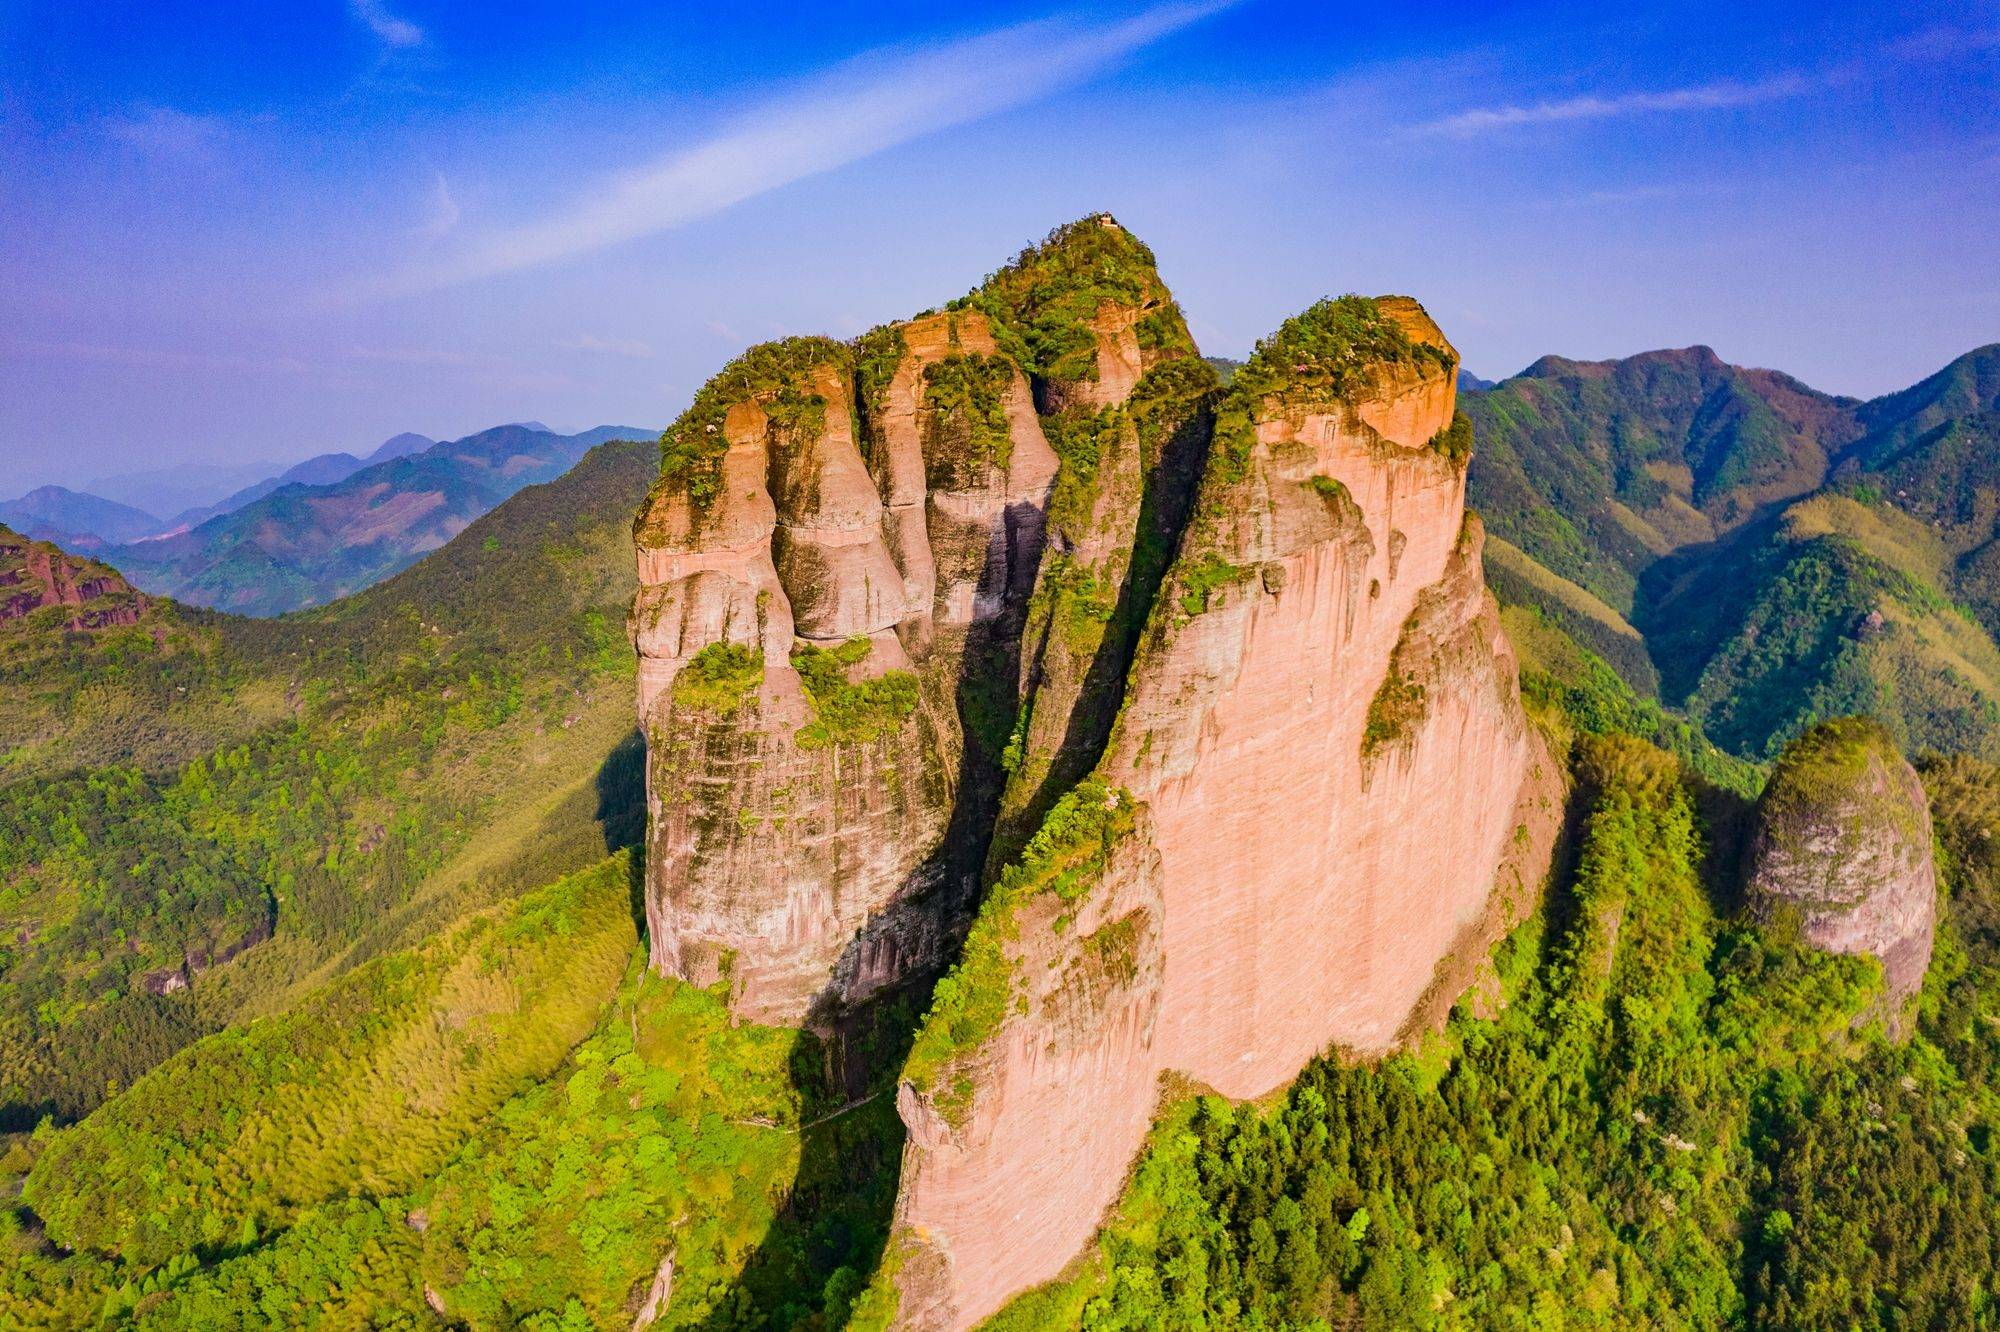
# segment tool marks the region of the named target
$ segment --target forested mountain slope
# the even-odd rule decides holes
[[[1778,373],[1725,366],[1703,347],[1592,364],[1545,358],[1522,375],[1467,397],[1478,440],[1470,496],[1509,543],[1491,561],[1501,596],[1543,609],[1606,656],[1635,687],[1683,710],[1723,746],[1751,758],[1768,757],[1814,718],[1864,710],[1881,716],[1904,742],[2000,756],[2000,661],[1995,652],[1995,525],[2000,499],[1992,472],[2000,380],[2000,348],[1976,350],[1913,388],[1865,403],[1821,395]],[[1624,628],[1642,635],[1643,661]]]
[[[44,612],[0,625],[6,695],[29,716],[0,765],[0,903],[8,942],[0,975],[0,1114],[16,1126],[79,1115],[184,1043],[483,903],[547,880],[636,837],[636,756],[628,747],[631,666],[620,623],[632,585],[628,516],[652,473],[652,445],[604,445],[558,481],[523,491],[438,554],[360,596],[287,621],[245,621],[150,598],[136,622],[77,628]]]

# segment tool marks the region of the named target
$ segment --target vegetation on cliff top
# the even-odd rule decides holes
[[[895,733],[915,713],[920,699],[916,675],[905,670],[891,670],[856,683],[848,679],[852,668],[868,658],[873,648],[869,638],[856,636],[828,649],[804,642],[794,648],[790,663],[799,674],[814,710],[814,719],[796,733],[796,742],[801,749],[817,749],[835,745],[868,744]]]
[[[979,289],[954,303],[952,308],[974,308],[988,315],[999,348],[1037,378],[1060,383],[1097,380],[1096,340],[1090,326],[1106,303],[1136,309],[1164,295],[1151,250],[1109,216],[1100,213],[1055,229],[1041,244],[1023,250],[1011,264],[988,277]],[[1145,316],[1142,340],[1155,349],[1187,342],[1177,315],[1161,310]]]
[[[1821,910],[1858,906],[1878,884],[1857,880],[1846,868],[1857,852],[1896,845],[1928,851],[1930,840],[1921,805],[1906,787],[1908,767],[1891,734],[1873,718],[1847,717],[1817,723],[1789,743],[1774,765],[1758,806],[1759,838],[1769,847],[1783,851],[1787,859],[1782,887],[1812,896],[1796,905]]]
[[[1251,358],[1234,372],[1217,414],[1210,471],[1231,484],[1244,478],[1255,439],[1255,419],[1268,410],[1303,410],[1351,400],[1384,365],[1433,363],[1446,376],[1455,370],[1455,360],[1446,349],[1415,340],[1372,299],[1350,294],[1337,299],[1324,299],[1284,322],[1276,332],[1259,342]]]
[[[757,399],[770,414],[796,418],[826,408],[823,400],[802,390],[816,366],[830,364],[845,373],[855,364],[853,347],[825,337],[793,337],[752,346],[726,365],[698,391],[692,403],[661,436],[660,486],[684,493],[697,513],[711,505],[720,493],[723,457],[728,448],[725,425],[730,408]],[[656,505],[650,502],[640,510],[636,530],[643,540]]]

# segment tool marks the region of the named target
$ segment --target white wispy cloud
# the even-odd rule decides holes
[[[1750,81],[1723,80],[1678,88],[1579,95],[1560,99],[1509,103],[1471,109],[1411,127],[1417,132],[1465,138],[1534,125],[1728,109],[1796,98],[1889,77],[1904,67],[1980,56],[2000,44],[2000,28],[1932,27],[1891,42],[1852,61],[1817,72],[1788,72]]]
[[[384,295],[431,289],[532,268],[684,225],[781,186],[849,164],[892,147],[1046,97],[1098,75],[1133,53],[1230,6],[1238,0],[1159,4],[1114,22],[1044,19],[942,44],[871,53],[753,107],[702,143],[661,156],[574,195],[588,201],[545,218],[489,232],[448,258],[386,280],[371,294]]]
[[[349,8],[354,18],[368,28],[384,45],[394,48],[408,48],[422,45],[426,36],[420,27],[394,14],[379,0],[349,0]]]
[[[1787,74],[1751,82],[1723,81],[1681,88],[1603,95],[1589,94],[1556,100],[1482,107],[1461,112],[1415,127],[1422,132],[1464,137],[1531,125],[1734,108],[1802,96],[1826,86],[1828,79]]]
[[[180,371],[209,370],[260,373],[301,374],[315,373],[321,368],[296,357],[255,355],[68,341],[12,340],[0,345],[15,355],[52,360],[106,364],[132,368]]]
[[[346,355],[352,360],[392,365],[480,369],[491,368],[495,363],[491,358],[481,357],[454,350],[416,347],[380,347],[356,346],[348,349]]]

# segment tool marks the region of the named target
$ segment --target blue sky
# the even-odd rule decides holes
[[[707,375],[750,341],[798,331],[844,335],[946,300],[1061,220],[1109,208],[1152,245],[1207,351],[1233,355],[1321,293],[1406,291],[1425,301],[1478,373],[1498,377],[1547,352],[1595,358],[1705,341],[1730,360],[1785,369],[1822,388],[1866,396],[1903,386],[2000,331],[2000,0],[1953,5],[1699,3],[1621,14],[1599,3],[1331,5],[1270,0],[1083,8],[875,3],[445,5],[431,0],[325,0],[232,5],[0,2],[0,493],[139,467],[363,449],[402,429],[449,437],[510,419],[663,426]]]

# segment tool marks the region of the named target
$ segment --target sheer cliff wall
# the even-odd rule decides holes
[[[910,1131],[899,1210],[899,1318],[906,1327],[968,1327],[1017,1291],[1055,1275],[1086,1241],[1117,1192],[1154,1110],[1160,1073],[1173,1070],[1236,1098],[1268,1093],[1331,1043],[1371,1052],[1388,1048],[1452,945],[1484,912],[1495,873],[1520,821],[1515,803],[1533,754],[1510,651],[1480,577],[1478,520],[1464,512],[1465,447],[1453,413],[1455,356],[1415,302],[1390,298],[1317,307],[1269,342],[1222,406],[1197,512],[1126,682],[1123,712],[1096,772],[1057,806],[996,889],[913,1054],[900,1101]]]
[[[1194,347],[1144,248],[1108,219],[1087,219],[1032,250],[952,309],[879,329],[852,344],[800,338],[752,349],[714,379],[664,438],[664,470],[635,526],[641,584],[630,622],[640,661],[640,717],[649,742],[648,928],[656,968],[705,985],[727,974],[738,1016],[771,1023],[825,1022],[891,985],[939,970],[972,915],[978,871],[1004,779],[1000,764],[1021,689],[1021,633],[1039,582],[1050,503],[1089,511],[1101,467],[1081,424],[1116,417],[1151,368],[1191,356]],[[1146,481],[1134,475],[1123,532],[1111,513],[1096,544],[1129,551]],[[1100,555],[1102,595],[1119,597],[1125,565]],[[1058,730],[1074,695],[1039,710]],[[1059,558],[1075,553],[1076,534],[1057,529]]]
[[[1266,1094],[1333,1043],[1364,1053],[1391,1048],[1425,995],[1466,972],[1444,965],[1490,921],[1496,877],[1537,880],[1548,839],[1526,833],[1548,766],[1520,711],[1514,660],[1480,576],[1480,523],[1463,508],[1470,428],[1455,411],[1456,354],[1420,306],[1405,297],[1322,301],[1279,329],[1224,389],[1196,350],[1147,250],[1108,217],[1064,227],[953,306],[845,343],[801,338],[753,349],[716,376],[664,438],[662,475],[636,525],[642,587],[633,607],[650,804],[646,905],[654,966],[704,986],[726,978],[738,1017],[834,1030],[878,995],[939,977],[904,1066],[897,1102],[908,1129],[893,1249],[874,1290],[904,1327],[966,1328],[1073,1257],[1115,1196],[1172,1072],[1238,1098]]]

